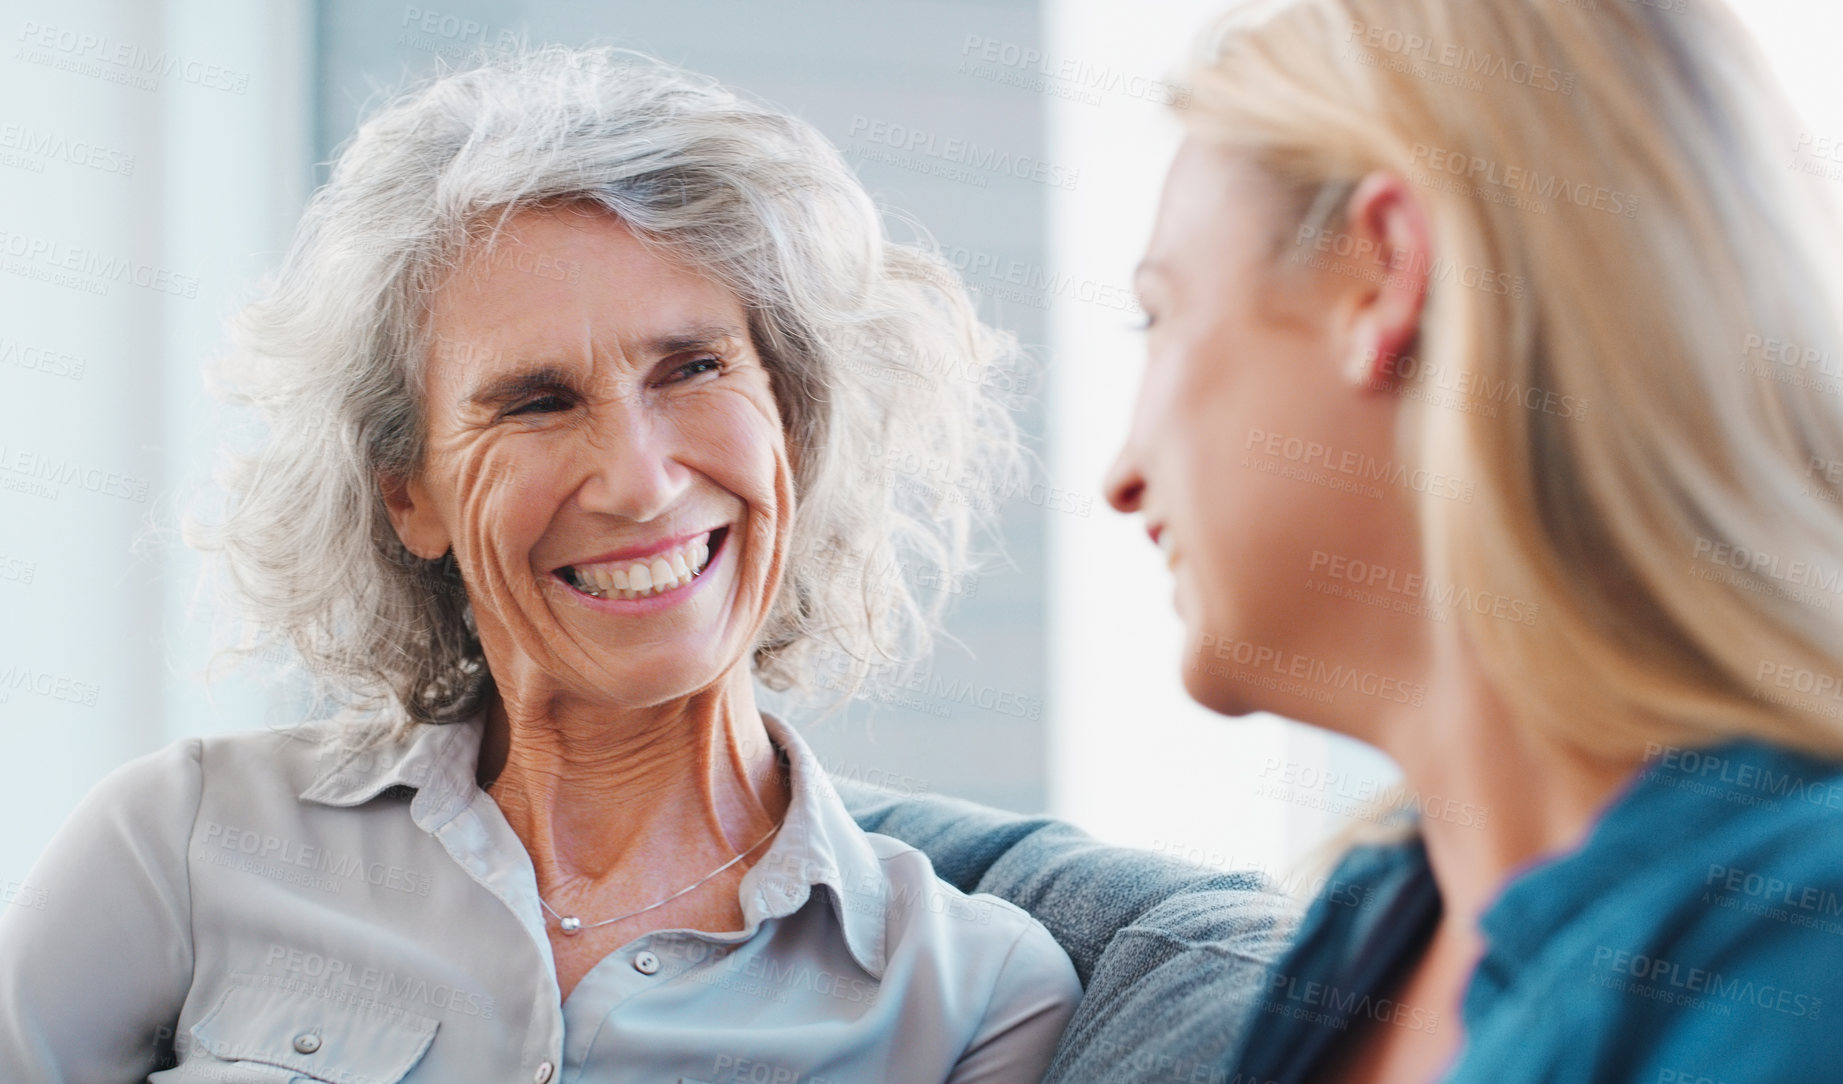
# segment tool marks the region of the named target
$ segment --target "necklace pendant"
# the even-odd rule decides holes
[[[573,935],[578,933],[582,927],[582,923],[579,917],[572,916],[564,916],[560,918],[560,926],[563,933],[567,935]]]

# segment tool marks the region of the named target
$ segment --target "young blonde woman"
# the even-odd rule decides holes
[[[1270,709],[1375,744],[1400,764],[1413,803],[1396,838],[1351,847],[1331,879],[1362,900],[1322,896],[1221,1044],[1158,1038],[1160,1014],[1194,1007],[1088,994],[1069,1035],[1134,1018],[1137,1042],[1213,1081],[1781,1081],[1825,1075],[1843,1063],[1843,830],[1843,239],[1828,182],[1802,168],[1800,131],[1747,34],[1721,3],[1537,3],[1532,0],[1301,0],[1235,13],[1211,32],[1138,286],[1149,321],[1148,361],[1131,435],[1107,482],[1114,507],[1140,515],[1170,564],[1190,639],[1183,677],[1196,700],[1228,716]],[[1094,1047],[1057,1079],[1173,1079],[1142,1056],[1112,1078]]]

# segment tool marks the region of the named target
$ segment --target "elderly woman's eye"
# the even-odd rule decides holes
[[[570,403],[564,396],[556,394],[548,394],[533,399],[507,412],[505,416],[512,416],[537,413],[550,413],[568,409]]]
[[[683,382],[703,373],[721,371],[723,366],[721,360],[711,355],[694,359],[672,369],[661,383],[672,383]]]

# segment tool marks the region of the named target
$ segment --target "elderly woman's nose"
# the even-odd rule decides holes
[[[586,509],[646,521],[670,509],[690,485],[691,473],[680,460],[681,447],[676,428],[649,418],[637,411],[623,411],[590,429],[581,458],[587,473],[577,498]]]

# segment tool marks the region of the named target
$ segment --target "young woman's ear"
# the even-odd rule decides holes
[[[1425,211],[1406,180],[1394,174],[1377,171],[1366,176],[1355,188],[1346,207],[1345,227],[1360,258],[1344,320],[1345,377],[1352,383],[1375,388],[1390,387],[1400,359],[1415,348],[1433,261],[1432,241]]]

